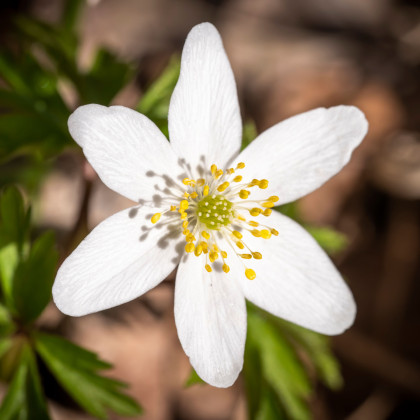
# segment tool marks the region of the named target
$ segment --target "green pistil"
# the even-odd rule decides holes
[[[217,230],[222,226],[226,226],[230,224],[231,217],[233,216],[232,203],[226,199],[223,195],[214,195],[210,196],[207,196],[198,202],[197,209],[197,215],[198,219],[201,223],[205,224],[208,229]]]

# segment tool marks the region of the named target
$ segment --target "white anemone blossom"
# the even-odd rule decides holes
[[[291,202],[313,191],[342,169],[367,132],[367,122],[362,112],[351,106],[320,108],[295,116],[275,125],[261,134],[240,153],[242,126],[234,77],[219,34],[213,25],[204,23],[193,28],[187,37],[182,55],[180,76],[170,102],[169,117],[170,143],[147,116],[121,106],[106,107],[93,104],[79,107],[69,118],[69,131],[101,179],[109,187],[137,204],[110,217],[95,228],[59,268],[53,289],[54,300],[60,311],[73,316],[80,316],[119,305],[139,297],[157,285],[178,266],[175,287],[175,320],[180,342],[192,365],[201,378],[213,386],[228,387],[235,381],[242,368],[246,330],[246,299],[277,316],[323,334],[333,335],[341,333],[353,323],[356,310],[351,292],[330,260],[309,234],[295,222],[273,210],[273,206]]]

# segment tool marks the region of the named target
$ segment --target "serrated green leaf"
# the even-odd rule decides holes
[[[205,384],[205,383],[199,376],[196,371],[192,368],[191,367],[191,372],[189,377],[185,383],[184,387],[185,386],[187,388],[195,384]]]
[[[28,258],[21,261],[15,273],[13,287],[13,296],[14,306],[18,317],[26,323],[34,320],[39,316],[51,299],[51,291],[55,276],[58,259],[58,253],[55,248],[54,234],[51,232],[46,232],[35,241],[30,250]]]
[[[109,364],[102,361],[93,353],[79,347],[60,337],[37,332],[34,336],[37,350],[47,366],[63,387],[74,399],[78,404],[91,414],[102,419],[107,418],[107,409],[111,409],[121,415],[133,416],[142,413],[139,405],[130,397],[120,392],[123,386],[121,382],[98,375],[98,370],[109,368]]]
[[[306,230],[311,234],[318,243],[326,252],[330,254],[334,254],[342,251],[346,248],[348,244],[348,240],[346,235],[328,227],[305,226]]]

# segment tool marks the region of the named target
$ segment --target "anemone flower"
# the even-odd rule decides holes
[[[181,345],[199,376],[211,385],[225,388],[234,382],[242,368],[246,333],[246,299],[277,316],[323,334],[333,335],[341,333],[353,323],[356,310],[352,294],[332,262],[309,234],[295,222],[271,208],[293,201],[313,191],[342,169],[367,132],[367,123],[362,112],[351,106],[320,108],[295,116],[275,125],[261,134],[240,153],[242,126],[234,77],[219,34],[213,25],[204,23],[194,27],[188,35],[182,55],[180,76],[170,102],[169,117],[170,143],[147,116],[121,106],[106,107],[93,104],[79,107],[69,118],[69,131],[101,179],[111,189],[137,203],[133,206],[110,217],[97,226],[64,262],[58,272],[53,289],[54,300],[60,311],[72,316],[81,316],[119,305],[139,297],[158,284],[178,266],[175,287],[175,321]]]

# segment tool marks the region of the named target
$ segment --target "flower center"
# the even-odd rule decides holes
[[[244,240],[242,232],[247,231],[255,237],[269,240],[272,235],[278,236],[278,231],[254,220],[247,220],[245,215],[249,214],[252,218],[261,215],[268,217],[272,213],[271,209],[279,199],[277,196],[272,196],[265,200],[253,200],[249,198],[252,188],[267,189],[269,181],[265,179],[261,180],[256,179],[246,182],[242,182],[243,177],[239,175],[234,175],[236,171],[243,169],[246,165],[242,162],[235,167],[224,171],[213,164],[206,178],[194,179],[184,178],[182,182],[186,189],[173,193],[180,198],[162,213],[155,213],[150,220],[154,224],[158,222],[164,213],[173,212],[173,218],[181,218],[182,233],[185,237],[185,251],[199,257],[203,254],[205,261],[204,267],[209,273],[213,270],[211,265],[220,259],[222,263],[222,270],[226,273],[230,272],[228,251],[219,247],[221,242],[233,251],[233,255],[240,260],[244,267],[244,274],[250,280],[256,279],[256,273],[245,265],[244,260],[254,259],[258,260],[262,259],[261,253],[251,249]]]
[[[233,209],[232,211],[233,204],[222,195],[214,195],[202,198],[197,204],[197,208],[196,213],[199,221],[209,229],[214,230],[219,230],[223,226],[228,226],[234,214]]]

